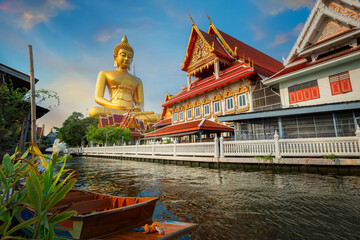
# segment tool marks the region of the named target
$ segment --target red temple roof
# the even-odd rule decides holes
[[[193,84],[188,92],[187,88],[183,89],[180,93],[170,99],[162,105],[164,107],[186,98],[188,98],[201,93],[215,88],[225,84],[241,78],[254,73],[252,69],[244,64],[238,63],[240,62],[235,62],[232,66],[226,69],[225,71],[221,72],[221,76],[215,80],[215,76],[211,76]]]
[[[156,123],[155,123],[153,127],[158,128],[159,128],[170,125],[172,121],[172,119],[170,118],[166,118],[168,119],[164,119]]]
[[[179,124],[167,126],[146,134],[145,137],[153,137],[169,135],[181,133],[184,133],[184,135],[191,133],[195,131],[204,130],[212,132],[232,132],[234,129],[230,127],[208,120],[204,119],[202,120],[198,120],[190,122]]]
[[[285,75],[295,72],[312,67],[319,64],[329,62],[327,61],[333,60],[340,57],[347,55],[354,52],[358,52],[360,49],[360,47],[356,47],[358,48],[354,48],[343,51],[326,57],[320,59],[314,62],[307,62],[309,61],[304,62],[300,62],[299,64],[292,66],[286,68],[272,76],[264,81],[265,83],[272,80]],[[298,59],[300,58],[295,58]]]
[[[233,49],[237,48],[236,52],[238,57],[245,57],[245,59],[250,58],[251,61],[254,61],[255,66],[255,70],[257,70],[256,66],[260,67],[258,70],[262,73],[269,76],[279,71],[284,68],[283,64],[277,60],[244,43],[233,37],[225,33],[218,29],[217,30],[221,35],[230,48]],[[265,72],[270,72],[271,73],[267,73]]]

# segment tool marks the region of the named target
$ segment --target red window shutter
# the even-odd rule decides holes
[[[305,101],[310,100],[312,99],[311,94],[310,88],[305,88],[307,89],[303,89],[303,93],[304,99]]]
[[[335,82],[330,82],[330,84],[332,95],[342,94],[340,93],[342,93],[340,83],[339,81],[333,81]]]
[[[296,96],[295,92],[290,92],[289,94],[289,98],[290,104],[296,103],[297,101],[296,100]]]
[[[298,102],[304,101],[303,90],[299,90],[295,92],[296,94],[297,103]]]
[[[342,92],[344,93],[347,92],[352,92],[352,89],[350,80],[349,78],[347,79],[340,80]]]
[[[315,99],[320,98],[319,90],[318,86],[313,86],[315,87],[311,87],[311,91],[312,99]]]

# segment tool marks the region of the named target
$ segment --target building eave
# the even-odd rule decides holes
[[[267,85],[271,85],[282,82],[286,81],[292,78],[307,74],[317,71],[321,70],[334,66],[334,65],[346,62],[360,58],[360,52],[356,50],[356,52],[351,53],[334,59],[317,64],[312,65],[308,67],[295,71],[289,73],[281,76],[268,79],[265,81],[263,81],[263,84]]]
[[[288,108],[277,110],[264,111],[260,112],[255,112],[240,114],[218,116],[219,121],[224,122],[231,122],[243,120],[259,119],[264,118],[278,117],[296,115],[314,113],[320,113],[338,111],[347,110],[360,109],[360,101],[354,101],[352,102],[346,102],[330,104],[326,104],[310,106],[300,107]]]

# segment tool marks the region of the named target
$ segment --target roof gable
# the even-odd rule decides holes
[[[284,63],[284,65],[287,65],[304,51],[335,36],[350,32],[352,29],[360,27],[360,3],[356,0],[343,0],[331,1],[317,0],[299,36],[290,53]]]
[[[186,71],[190,64],[196,59],[198,60],[204,58],[203,54],[207,56],[209,55],[206,53],[212,52],[213,48],[205,38],[202,33],[197,27],[194,23],[193,24],[188,44],[185,57],[182,66],[181,64],[181,69]],[[198,55],[196,51],[200,51]]]

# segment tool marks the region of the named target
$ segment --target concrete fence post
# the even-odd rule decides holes
[[[214,143],[215,148],[214,151],[214,157],[217,158],[219,157],[219,139],[217,138],[217,134],[215,134]]]
[[[277,130],[275,130],[274,138],[275,150],[275,158],[279,158],[281,157],[280,153],[280,149],[279,136],[277,132]]]
[[[155,146],[153,141],[152,148],[152,156],[156,155],[155,154]]]
[[[124,142],[122,149],[123,147],[123,155],[125,155],[125,148],[126,144]]]
[[[223,158],[224,156],[224,139],[221,135],[220,140],[220,158]]]
[[[357,130],[356,128],[355,134],[358,139],[358,149],[360,155],[360,127],[358,124],[357,126]]]
[[[115,150],[116,144],[114,142],[113,147],[113,156],[115,154]]]
[[[174,149],[173,156],[176,157],[176,148],[177,140],[174,140]]]
[[[136,142],[136,150],[135,155],[138,155],[138,142]]]

